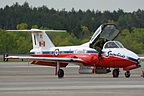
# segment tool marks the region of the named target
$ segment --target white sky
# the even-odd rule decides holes
[[[53,8],[57,10],[58,9],[60,10],[64,8],[67,10],[65,11],[70,11],[73,7],[76,10],[82,9],[80,10],[88,10],[86,9],[94,10],[92,9],[102,11],[108,10],[111,11],[115,10],[122,9],[126,12],[130,12],[137,11],[139,9],[144,9],[144,0],[0,0],[0,8],[4,8],[7,5],[11,6],[12,5],[16,3],[17,2],[21,5],[26,1],[28,2],[31,7],[32,4],[32,7],[38,7],[44,5],[46,5],[49,9]]]

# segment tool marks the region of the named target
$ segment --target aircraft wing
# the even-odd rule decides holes
[[[25,56],[9,56],[4,58],[13,59],[24,59],[33,60],[46,61],[58,61],[71,62],[77,62],[80,61],[78,62],[83,61],[82,59],[78,58],[65,58],[51,57],[39,57]]]
[[[32,29],[30,30],[7,30],[5,31],[12,32],[40,32],[44,31],[47,32],[66,32],[66,30],[42,30],[36,29]]]

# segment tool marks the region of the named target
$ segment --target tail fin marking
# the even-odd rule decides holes
[[[44,50],[48,50],[49,48],[54,47],[54,45],[50,39],[49,38],[47,34],[43,31],[39,32],[32,32],[32,37],[33,45],[33,49],[40,48]]]

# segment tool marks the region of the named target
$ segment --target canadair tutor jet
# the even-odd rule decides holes
[[[120,32],[116,25],[112,24],[102,24],[95,32],[91,38],[89,42],[83,44],[78,46],[55,47],[51,40],[50,39],[45,32],[61,32],[65,30],[41,30],[37,29],[25,30],[6,30],[8,31],[27,32],[31,32],[32,36],[33,48],[30,52],[30,56],[27,57],[23,56],[9,56],[5,58],[12,59],[27,59],[32,60],[31,64],[39,65],[52,66],[56,68],[56,72],[55,74],[60,78],[64,76],[64,71],[60,68],[65,67],[69,64],[74,64],[79,65],[79,73],[82,74],[90,74],[94,73],[101,74],[105,74],[111,72],[111,70],[113,70],[112,75],[113,73],[113,77],[119,77],[119,68],[123,68],[123,70],[127,72],[125,72],[125,77],[130,77],[130,70],[135,69],[141,67],[140,62],[140,57],[133,52],[125,48],[124,47],[119,41],[114,41],[114,40],[118,35]],[[100,61],[98,58],[98,51],[96,51],[93,47],[94,43],[101,38],[104,38],[108,40],[104,45],[102,51],[102,55],[101,53],[102,58]]]

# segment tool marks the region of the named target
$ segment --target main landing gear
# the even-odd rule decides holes
[[[60,62],[58,60],[57,63],[56,68],[55,75],[58,75],[58,78],[63,78],[64,77],[64,73],[63,69],[60,69]]]
[[[119,69],[114,69],[112,74],[113,74],[114,79],[115,78],[118,78],[119,76]]]
[[[63,69],[59,69],[58,74],[58,78],[63,78],[64,77],[64,73]]]
[[[119,71],[120,73],[119,69],[114,69],[112,73],[114,78],[118,78],[119,76]],[[131,75],[129,70],[125,72],[125,77],[127,78],[131,77],[129,76]]]

